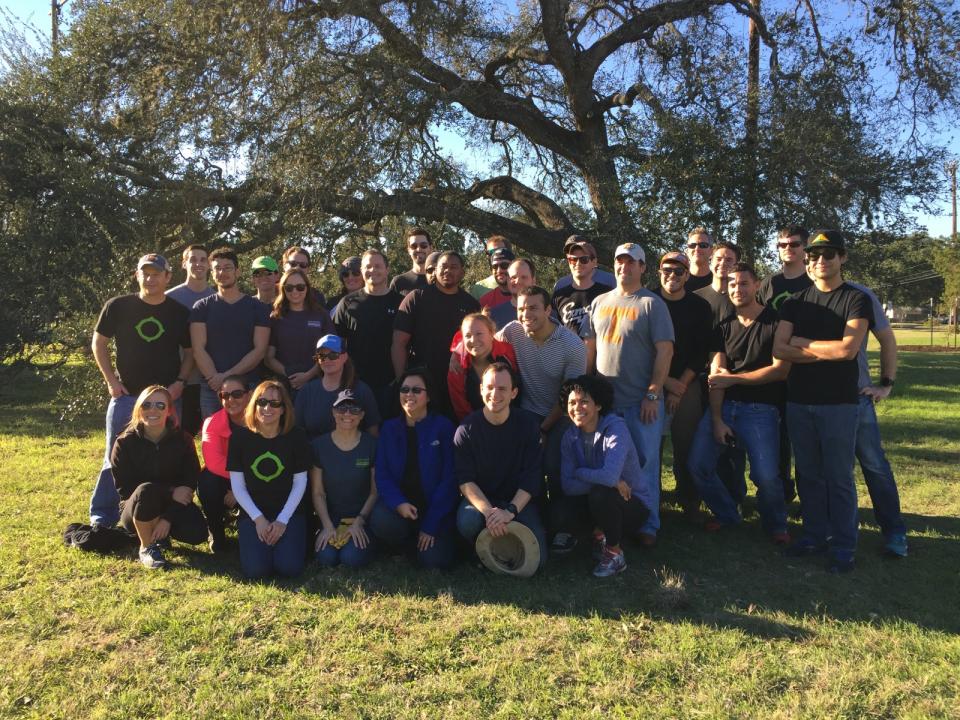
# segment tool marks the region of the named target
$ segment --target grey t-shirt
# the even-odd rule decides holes
[[[669,310],[661,298],[644,287],[626,297],[614,290],[595,298],[589,312],[589,335],[595,337],[597,351],[596,366],[598,372],[610,380],[614,388],[614,410],[620,410],[640,404],[647,392],[651,379],[656,353],[655,343],[661,341],[674,341],[675,337]]]
[[[360,440],[352,450],[344,451],[336,446],[330,433],[316,438],[311,442],[313,458],[313,464],[321,470],[328,511],[331,518],[336,524],[340,519],[356,517],[371,493],[371,473],[375,465],[376,447],[376,439],[361,431]]]
[[[198,292],[191,290],[185,282],[167,291],[166,295],[187,308],[190,311],[196,302],[211,295],[216,294],[216,289],[208,285],[202,290]],[[195,366],[188,379],[186,384],[195,385],[199,385],[202,379],[199,369]]]
[[[866,294],[872,304],[873,318],[873,324],[865,335],[857,358],[859,374],[858,379],[858,389],[872,386],[872,384],[866,350],[870,332],[884,330],[890,328],[890,323],[876,295],[867,287],[851,281],[846,281],[847,284]]]

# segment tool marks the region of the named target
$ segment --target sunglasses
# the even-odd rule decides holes
[[[283,287],[284,291],[289,292],[297,291],[298,292],[304,292],[306,289],[306,284],[302,283],[296,284],[285,284]]]
[[[164,401],[144,401],[141,405],[141,409],[149,410],[154,408],[158,410],[165,410],[168,404]]]
[[[340,357],[341,353],[332,351],[327,353],[319,352],[314,355],[315,359],[320,361],[331,360],[336,360]]]
[[[409,386],[405,385],[401,386],[399,390],[400,394],[408,394],[419,395],[422,393],[426,392],[426,388],[418,386]]]
[[[282,400],[271,400],[264,397],[256,399],[256,406],[262,408],[266,408],[268,405],[272,408],[280,408],[284,405]]]
[[[827,260],[834,260],[838,255],[838,251],[833,248],[824,248],[826,249],[818,250],[808,251],[806,256],[807,262],[814,262],[820,259],[821,257]]]
[[[251,274],[256,278],[263,277],[276,274],[275,271],[265,270],[256,270]]]
[[[665,276],[675,276],[680,277],[684,275],[686,271],[683,267],[666,267],[660,269],[660,273]]]
[[[579,264],[588,264],[596,258],[586,255],[582,255],[580,256],[567,256],[567,262],[572,265]]]
[[[334,412],[340,414],[347,414],[355,416],[359,416],[364,412],[362,408],[358,406],[354,405],[342,405],[334,408],[333,409]]]
[[[425,249],[430,247],[430,244],[426,242],[421,242],[408,245],[409,249]]]
[[[508,261],[501,261],[503,262],[491,263],[491,269],[497,269],[504,270],[508,269],[511,263]]]
[[[221,400],[233,399],[237,400],[240,399],[246,395],[248,391],[244,389],[238,389],[231,391],[221,391],[217,394]]]
[[[354,270],[345,270],[341,272],[341,277],[352,276],[357,277],[361,277],[362,275],[361,271],[357,270]]]
[[[702,242],[689,243],[685,246],[689,249],[695,249],[697,248],[702,249],[706,249],[712,246],[709,242]]]
[[[780,249],[792,248],[795,249],[803,246],[803,241],[788,241],[786,242],[778,242],[777,244]]]
[[[292,260],[288,260],[284,265],[288,268],[294,268],[305,269],[309,267],[309,263]]]

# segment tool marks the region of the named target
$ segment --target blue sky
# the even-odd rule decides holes
[[[50,0],[0,0],[0,10],[4,10],[15,18],[28,23],[37,28],[45,38],[49,39],[50,31]],[[930,214],[917,215],[917,222],[924,227],[934,236],[947,236],[951,229],[950,205],[947,178],[944,174],[942,199]],[[932,141],[947,146],[954,157],[960,157],[960,139],[953,134],[933,138]],[[64,12],[69,13],[69,2]]]

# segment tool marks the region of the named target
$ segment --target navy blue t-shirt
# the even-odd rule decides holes
[[[241,296],[236,302],[228,303],[219,293],[200,300],[194,306],[190,315],[190,323],[202,323],[206,325],[207,340],[205,349],[212,359],[217,372],[223,372],[231,368],[253,349],[253,336],[256,327],[270,327],[269,307],[252,296]]]

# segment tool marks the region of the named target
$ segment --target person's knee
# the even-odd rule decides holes
[[[452,543],[449,539],[444,541],[436,540],[434,546],[424,551],[418,551],[417,556],[418,564],[425,569],[434,569],[445,570],[451,568],[454,562],[454,555]]]
[[[458,531],[463,537],[469,541],[473,541],[486,525],[485,519],[482,513],[467,501],[465,499],[458,508],[456,519],[456,523]]]
[[[300,575],[304,569],[305,559],[300,553],[281,553],[275,555],[273,563],[274,570],[277,575],[283,577],[295,577]]]
[[[370,545],[362,549],[356,546],[352,540],[339,551],[339,559],[341,564],[347,567],[358,568],[366,566],[372,560],[372,549]]]
[[[320,565],[326,567],[336,567],[340,562],[340,551],[328,545],[315,553],[315,561]]]

